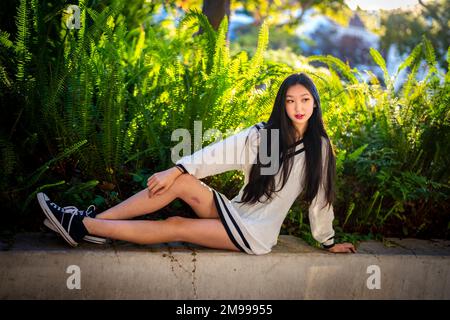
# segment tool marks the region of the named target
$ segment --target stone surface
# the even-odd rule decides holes
[[[55,235],[50,233],[18,234],[11,245],[3,246],[0,255],[0,299],[249,299],[450,299],[450,240],[388,239],[384,242],[369,241],[361,243],[356,254],[334,254],[310,246],[301,240],[291,236],[280,236],[278,244],[270,254],[257,256],[228,251],[210,249],[186,243],[173,243],[157,245],[139,245],[115,241],[107,245],[83,244],[76,248],[69,247]],[[67,282],[73,273],[67,273],[67,268],[73,265],[80,267],[80,289],[68,289]],[[372,265],[380,270],[380,289],[369,289],[367,284],[373,277]]]

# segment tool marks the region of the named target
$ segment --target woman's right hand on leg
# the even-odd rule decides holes
[[[147,181],[147,184],[149,192],[149,198],[155,195],[159,195],[165,192],[173,183],[178,176],[182,174],[176,167],[172,167],[172,168],[156,173],[149,177]]]

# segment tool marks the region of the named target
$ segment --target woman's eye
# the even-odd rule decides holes
[[[289,103],[293,102],[293,100],[287,100],[288,104]]]
[[[302,100],[304,102],[309,101],[309,98],[306,98]]]

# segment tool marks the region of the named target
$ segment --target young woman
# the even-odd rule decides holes
[[[283,221],[296,198],[300,195],[309,203],[309,219],[313,237],[329,252],[357,252],[351,243],[335,244],[332,224],[334,217],[332,204],[334,197],[335,159],[329,138],[324,128],[318,92],[312,80],[306,74],[292,74],[285,79],[279,88],[271,115],[267,123],[261,122],[223,140],[209,145],[189,156],[182,157],[172,168],[153,174],[148,180],[148,187],[112,208],[98,214],[90,207],[85,212],[73,207],[60,207],[42,193],[38,193],[38,200],[47,218],[46,225],[57,232],[72,246],[76,246],[81,239],[102,244],[106,238],[123,240],[140,244],[149,244],[179,241],[194,243],[205,247],[238,251],[257,255],[269,253],[276,243]],[[244,185],[238,194],[231,201],[218,191],[210,188],[198,179],[231,170],[242,170],[245,175]],[[167,205],[178,197],[191,206],[200,219],[172,217],[162,221],[152,221],[126,220],[153,212]],[[277,154],[264,152],[275,147]],[[270,162],[260,161],[269,154]],[[234,161],[220,161],[226,158]]]

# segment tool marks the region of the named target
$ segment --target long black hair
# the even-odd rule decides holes
[[[325,130],[323,122],[319,95],[316,87],[312,80],[304,73],[289,75],[282,83],[277,94],[272,112],[268,121],[262,128],[267,130],[267,137],[271,136],[270,130],[279,129],[280,163],[282,182],[280,189],[275,191],[275,175],[261,175],[261,163],[258,149],[255,165],[253,163],[249,176],[249,180],[243,191],[241,202],[251,203],[271,201],[273,193],[282,189],[286,183],[291,172],[294,163],[292,153],[296,146],[302,140],[305,150],[304,185],[302,194],[303,199],[309,203],[314,200],[322,182],[325,193],[325,204],[331,205],[335,199],[335,192],[334,185],[336,170],[335,156],[328,136]],[[303,85],[313,97],[314,101],[313,113],[308,120],[307,128],[301,140],[296,142],[296,130],[286,111],[285,105],[287,89],[296,84]],[[325,138],[326,146],[322,147],[322,138]],[[269,138],[267,144],[267,150],[271,150]],[[327,159],[326,164],[322,168],[323,158]],[[326,154],[322,154],[322,148],[326,149]],[[267,196],[266,200],[260,201],[263,196]]]

